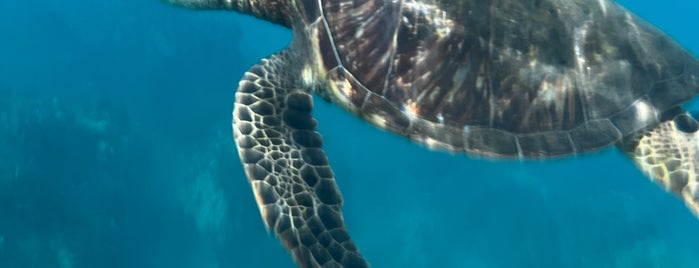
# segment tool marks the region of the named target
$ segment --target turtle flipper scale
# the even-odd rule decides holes
[[[658,184],[682,199],[695,216],[699,217],[699,122],[685,111],[677,111],[673,116],[655,128],[627,138],[621,143],[620,147],[636,164],[639,168]]]
[[[315,131],[316,122],[311,113],[313,104],[310,92],[296,88],[292,72],[288,66],[287,55],[283,52],[262,61],[251,68],[240,82],[236,97],[233,114],[233,130],[238,152],[267,229],[274,232],[301,267],[369,267],[346,231],[341,211],[342,199],[322,146],[321,136]]]

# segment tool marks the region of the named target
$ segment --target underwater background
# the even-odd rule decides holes
[[[277,240],[265,231],[230,137],[230,117],[234,91],[243,72],[264,57],[284,47],[291,39],[291,31],[232,12],[196,12],[171,7],[154,0],[90,1],[74,0],[0,1],[0,267],[199,267],[295,267]],[[317,99],[315,114],[345,202],[345,220],[352,235],[372,267],[699,267],[699,223],[682,203],[649,181],[615,149],[550,161],[493,161],[431,151],[374,128],[334,106]],[[620,3],[669,34],[697,56],[699,52],[699,1],[679,0],[653,1],[625,0]],[[696,102],[686,107],[699,110]]]

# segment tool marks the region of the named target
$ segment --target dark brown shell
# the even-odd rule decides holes
[[[594,150],[608,145],[634,132],[657,124],[662,113],[690,99],[699,92],[699,64],[691,55],[662,33],[616,4],[605,0],[567,0],[497,1],[468,0],[452,1],[343,1],[321,0],[304,2],[303,11],[308,22],[308,32],[314,32],[322,66],[328,72],[330,96],[337,102],[380,127],[433,147],[484,155],[512,157],[548,157]]]

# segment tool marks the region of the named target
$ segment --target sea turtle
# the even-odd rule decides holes
[[[288,48],[259,62],[244,74],[235,96],[233,130],[240,158],[267,228],[277,235],[300,267],[368,267],[344,226],[341,209],[342,199],[316,129],[311,94],[315,93],[353,113],[380,128],[405,137],[430,148],[494,158],[551,158],[592,151],[615,144],[660,186],[682,198],[693,213],[699,214],[699,122],[679,106],[699,93],[699,64],[695,58],[662,33],[610,0],[533,0],[527,1],[435,0],[166,0],[173,4],[195,9],[232,10],[252,15],[292,29],[295,36]]]

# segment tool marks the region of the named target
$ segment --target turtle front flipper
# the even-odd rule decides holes
[[[292,74],[297,73],[288,62],[287,54],[283,52],[268,59],[264,59],[245,73],[237,91],[233,114],[233,130],[239,154],[267,229],[274,232],[301,267],[368,267],[345,228],[341,211],[342,199],[334,179],[333,173],[323,150],[321,136],[315,131],[316,121],[312,116],[313,101],[309,91],[297,87],[299,78]]]
[[[669,191],[682,198],[692,212],[699,218],[699,130],[699,124],[696,119],[686,112],[678,109],[672,111],[665,121],[653,129],[629,136],[618,145],[636,164],[646,174],[654,181]]]
[[[222,9],[226,9],[226,3],[230,3],[227,5],[230,6],[231,1],[217,0],[160,0],[163,2],[178,6],[194,9],[204,9],[213,10]]]
[[[290,6],[280,3],[280,0],[238,0],[234,1],[228,0],[159,0],[174,6],[175,6],[198,10],[229,10],[251,15],[286,27],[290,27],[290,21],[288,16],[289,12],[286,7]]]

